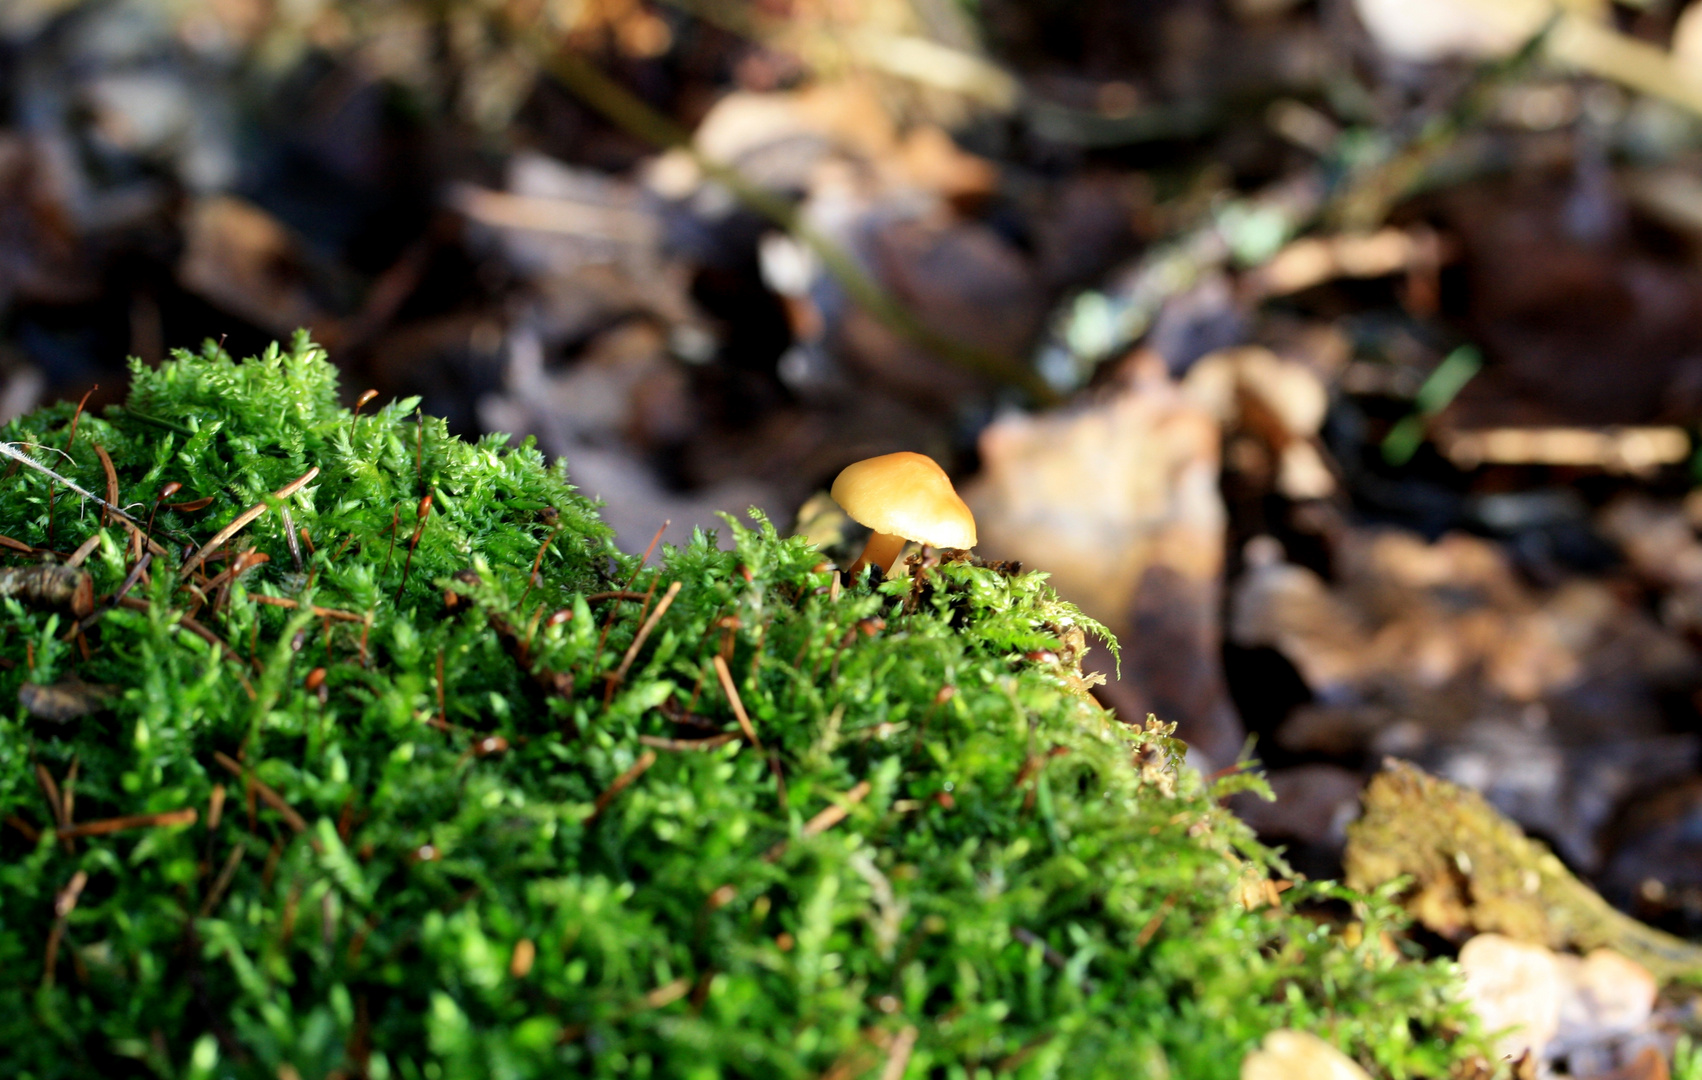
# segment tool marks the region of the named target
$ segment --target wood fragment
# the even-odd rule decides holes
[[[185,562],[179,573],[179,580],[186,579],[211,553],[265,512],[269,504],[263,500],[239,515],[218,532]],[[273,499],[284,500],[292,496],[319,475],[319,467],[313,466],[304,474],[272,493]]]
[[[656,762],[657,756],[654,750],[647,749],[631,767],[617,777],[605,791],[598,796],[594,803],[593,812],[587,820],[587,824],[599,817],[606,808],[624,789],[630,785]]]
[[[1402,899],[1426,927],[1447,938],[1461,940],[1475,932],[1494,932],[1557,950],[1612,949],[1648,968],[1661,981],[1693,979],[1702,973],[1702,946],[1660,931],[1619,912],[1568,870],[1546,845],[1532,839],[1479,794],[1430,775],[1409,764],[1391,761],[1364,791],[1364,814],[1349,827],[1344,861],[1346,885],[1368,892],[1401,877],[1410,880]]]
[[[642,1001],[647,1008],[661,1008],[684,997],[691,990],[692,980],[686,977],[681,977],[651,991],[645,995]]]
[[[733,682],[725,660],[720,655],[715,655],[711,659],[719,681],[728,698],[737,720],[746,737],[751,741],[758,751],[762,751],[763,747],[745,710],[741,699]]]
[[[42,607],[62,608],[81,618],[88,616],[94,609],[92,577],[81,569],[58,564],[45,564],[35,566],[0,568],[0,596],[15,597],[26,604]]]
[[[109,835],[116,832],[140,828],[163,827],[194,824],[199,818],[199,811],[192,807],[171,811],[148,814],[127,815],[69,826],[56,830],[57,835],[62,839]]]
[[[40,719],[63,724],[97,712],[106,706],[117,693],[117,687],[85,683],[74,678],[49,685],[26,682],[19,686],[18,700],[28,714]]]
[[[27,555],[35,555],[36,551],[32,546],[4,535],[0,535],[0,546]]]

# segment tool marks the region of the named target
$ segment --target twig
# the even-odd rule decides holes
[[[186,579],[194,569],[204,561],[208,555],[265,512],[269,504],[263,500],[241,514],[217,533],[185,562],[179,573],[179,580]],[[313,466],[305,473],[273,493],[272,498],[282,500],[291,497],[320,473],[319,467]]]
[[[586,823],[594,821],[617,796],[655,763],[657,759],[656,752],[647,749],[630,768],[617,777],[605,791],[599,795],[595,801],[593,811]]]
[[[611,600],[638,601],[646,600],[647,594],[625,589],[588,594],[585,599],[588,604]]]
[[[53,470],[35,461],[9,443],[0,442],[0,455],[6,456],[66,486],[77,494],[109,511],[139,536],[146,536],[141,523],[112,503],[95,495]],[[149,548],[159,555],[169,554],[164,547],[149,539]]]
[[[194,824],[199,818],[199,811],[192,807],[172,811],[148,814],[128,815],[70,826],[55,831],[60,838],[66,839],[105,835],[130,829]]]

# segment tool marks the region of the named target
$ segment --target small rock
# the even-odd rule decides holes
[[[1242,1061],[1239,1080],[1369,1080],[1368,1074],[1355,1062],[1315,1034],[1287,1029],[1280,1029],[1267,1034],[1260,1048],[1248,1054]]]
[[[1564,1053],[1589,1044],[1608,1042],[1635,1033],[1651,1019],[1658,988],[1656,978],[1643,966],[1611,949],[1597,948],[1581,959],[1566,954],[1557,958],[1567,977],[1569,993],[1562,997],[1559,1034],[1551,1050]]]
[[[1540,1056],[1559,1031],[1562,1005],[1563,970],[1552,952],[1544,947],[1522,943],[1499,934],[1485,933],[1472,937],[1460,951],[1459,963],[1464,975],[1466,996],[1487,1032],[1499,1032],[1497,1047],[1500,1056],[1515,1058],[1528,1051]]]

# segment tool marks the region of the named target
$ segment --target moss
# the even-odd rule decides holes
[[[648,566],[616,550],[591,505],[530,446],[459,442],[407,400],[358,417],[337,406],[333,370],[304,338],[241,365],[214,349],[135,371],[131,402],[101,419],[52,406],[0,432],[90,492],[107,490],[96,443],[111,455],[120,502],[145,523],[164,484],[179,483],[151,527],[164,549],[116,608],[140,545],[96,507],[32,468],[13,468],[0,487],[0,534],[63,554],[97,536],[87,564],[101,612],[83,625],[50,594],[17,589],[0,601],[0,1030],[13,1076],[198,1077],[861,1076],[908,1058],[908,1076],[1235,1076],[1242,1053],[1278,1025],[1315,1029],[1385,1076],[1440,1076],[1472,1050],[1446,967],[1406,959],[1388,945],[1397,915],[1390,899],[1304,882],[1266,904],[1265,877],[1280,865],[1218,801],[1247,775],[1209,784],[1181,767],[1166,728],[1120,726],[1085,694],[1077,662],[1093,626],[1034,575],[962,560],[928,568],[926,582],[833,590],[820,552],[759,519],[663,552]],[[82,825],[134,815],[174,816],[69,841],[55,834],[45,781]],[[256,503],[267,507],[181,585],[175,562]],[[762,749],[745,740],[714,660],[721,657]],[[212,584],[249,547],[269,558],[220,588]],[[1355,911],[1345,926],[1296,913],[1322,901]],[[28,684],[69,696],[85,714],[47,709]],[[302,536],[299,571],[284,533],[285,510]],[[316,467],[314,479],[282,502],[269,496]],[[7,550],[14,577],[39,559]]]

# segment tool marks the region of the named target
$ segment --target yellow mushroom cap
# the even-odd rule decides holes
[[[940,548],[967,549],[977,544],[976,528],[972,513],[956,493],[946,473],[932,459],[914,452],[898,452],[859,461],[843,469],[832,485],[831,496],[850,517],[878,533],[884,533]]]

